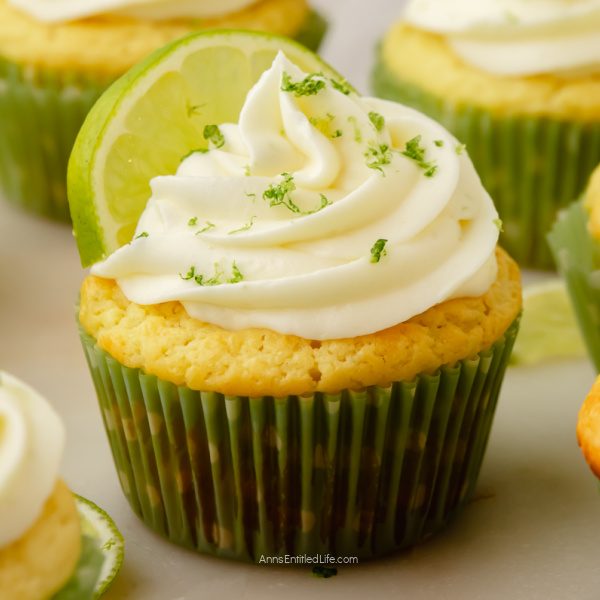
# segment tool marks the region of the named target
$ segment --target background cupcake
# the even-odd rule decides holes
[[[548,237],[558,270],[564,279],[576,314],[580,329],[596,371],[600,371],[600,168],[596,168],[583,198],[574,203],[567,209],[561,212]]]
[[[577,430],[577,437],[586,461],[596,476],[600,479],[600,377],[594,383],[578,415]]]
[[[67,161],[75,136],[90,108],[108,84],[153,50],[169,41],[198,29],[219,28],[255,29],[293,37],[313,48],[317,48],[326,29],[325,22],[311,10],[305,0],[244,0],[154,1],[150,2],[99,0],[94,2],[34,0],[0,0],[0,190],[0,194],[15,203],[41,214],[68,221],[65,180]]]
[[[494,199],[504,224],[502,243],[520,263],[531,267],[550,268],[552,263],[545,236],[558,210],[580,194],[592,170],[600,160],[600,6],[599,0],[526,2],[521,0],[472,2],[468,0],[454,2],[414,0],[408,4],[402,21],[392,27],[382,42],[373,81],[379,95],[408,103],[422,110],[446,125],[468,148],[485,185]]]
[[[76,236],[85,262],[100,260],[82,286],[79,314],[83,341],[123,490],[135,512],[152,528],[177,543],[220,556],[257,561],[263,556],[319,552],[372,557],[414,544],[441,528],[470,498],[479,471],[520,309],[520,286],[517,265],[497,247],[498,216],[467,155],[447,131],[419,113],[396,104],[360,97],[326,65],[289,44],[285,49],[305,71],[280,54],[269,68],[277,49],[268,39],[241,33],[211,37],[199,35],[165,49],[106,94],[83,128],[74,150],[69,175],[72,214],[106,214],[104,203],[120,202],[120,186],[113,187],[112,145],[133,122],[138,136],[146,134],[142,116],[155,102],[186,130],[176,174],[152,179],[150,197],[127,244],[103,234],[116,226],[75,217]],[[228,42],[232,59],[251,48],[264,64],[247,83],[226,75],[240,64],[223,60],[221,76],[210,81],[210,94],[238,99],[216,122],[196,123],[179,114],[181,102],[196,104],[194,79],[209,83],[201,69],[183,74],[193,95],[166,104],[148,91],[153,77],[178,72],[178,66]],[[138,154],[118,157],[126,164],[145,161],[146,150],[140,142]],[[105,148],[89,145],[98,129],[104,132]]]

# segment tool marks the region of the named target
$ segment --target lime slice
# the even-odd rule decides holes
[[[75,494],[76,505],[81,519],[81,553],[73,575],[64,587],[52,597],[52,600],[94,600],[101,597],[105,591],[109,588],[121,567],[124,555],[124,541],[114,522],[108,514],[90,501]]]
[[[586,349],[577,324],[576,318],[563,282],[559,280],[554,280],[538,284],[534,284],[525,288],[523,296],[524,300],[523,311],[519,334],[516,341],[512,357],[512,362],[520,365],[532,365],[551,359],[581,358],[586,356]]]
[[[121,568],[124,557],[124,539],[111,517],[102,509],[89,500],[76,495],[76,504],[82,520],[82,534],[95,540],[104,557],[104,561],[95,585],[94,598],[99,598],[110,586]]]
[[[207,146],[202,135],[205,125],[237,121],[248,91],[270,66],[278,51],[282,50],[290,60],[307,72],[323,72],[332,77],[340,77],[335,71],[302,45],[286,38],[253,32],[233,31],[209,31],[188,36],[157,51],[114,83],[101,98],[89,114],[75,143],[68,170],[68,191],[72,220],[83,266],[93,264],[131,240],[138,220],[150,196],[149,181],[155,176],[175,173],[183,157],[193,150]]]

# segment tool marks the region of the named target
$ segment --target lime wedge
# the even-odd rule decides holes
[[[192,150],[207,147],[202,135],[205,125],[237,121],[248,91],[270,66],[278,51],[282,50],[290,60],[307,72],[322,72],[339,79],[338,74],[316,55],[298,43],[286,38],[254,32],[234,31],[209,31],[188,36],[157,51],[122,77],[107,90],[89,114],[75,143],[68,170],[68,194],[74,230],[83,266],[93,264],[131,240],[138,220],[150,196],[149,181],[155,176],[175,173],[183,157]]]
[[[553,280],[544,283],[531,285],[525,288],[523,296],[524,302],[520,331],[516,341],[511,361],[515,364],[524,365],[531,365],[552,359],[582,358],[586,356],[586,349],[577,324],[576,318],[563,282],[559,280]]]
[[[111,517],[103,510],[91,501],[76,495],[76,504],[81,517],[82,525],[82,535],[94,539],[104,558],[102,566],[94,588],[94,598],[99,598],[110,586],[121,568],[124,557],[124,539]]]

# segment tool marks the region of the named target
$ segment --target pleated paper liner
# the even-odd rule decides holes
[[[470,156],[484,184],[494,201],[504,225],[500,243],[522,266],[551,270],[554,264],[545,238],[554,221],[558,210],[566,206],[582,193],[593,170],[600,162],[600,122],[578,122],[576,113],[572,121],[528,116],[497,116],[492,112],[472,105],[458,104],[433,95],[399,79],[385,66],[380,58],[373,74],[373,86],[376,94],[415,107],[441,123],[466,145]]]
[[[69,212],[66,194],[66,175],[68,159],[77,134],[88,112],[109,82],[84,77],[71,72],[57,73],[19,66],[0,58],[0,196],[13,203],[38,214],[63,221],[69,221]]]
[[[553,252],[557,267],[565,281],[587,349],[597,372],[600,372],[600,246],[590,235],[587,228],[587,215],[582,202],[578,201],[560,213],[556,222],[548,236],[549,244]]]
[[[101,350],[88,334],[80,333],[98,396],[100,407],[122,488],[134,512],[152,529],[175,543],[212,555],[257,562],[264,556],[327,553],[371,558],[414,545],[443,527],[471,496],[480,470],[501,384],[518,326],[516,321],[491,348],[430,375],[419,375],[413,381],[334,394],[252,398],[193,391],[125,367]]]

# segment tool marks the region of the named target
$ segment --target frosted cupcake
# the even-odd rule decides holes
[[[558,210],[580,194],[592,170],[600,159],[600,0],[594,0],[483,0],[479,1],[411,0],[402,20],[391,28],[382,43],[374,78],[374,88],[379,95],[407,103],[424,111],[448,127],[468,148],[485,186],[493,197],[504,224],[503,244],[521,264],[547,269],[553,264],[544,238]]]
[[[122,561],[123,545],[121,536],[108,516],[91,502],[73,495],[59,477],[59,468],[64,446],[64,428],[58,416],[44,398],[16,378],[0,371],[0,591],[6,600],[63,600],[99,598],[115,577]]]
[[[73,574],[81,552],[80,520],[73,496],[57,475],[64,445],[64,429],[58,417],[45,400],[30,388],[8,374],[0,372],[0,590],[12,600],[35,600],[51,597],[63,587]]]
[[[188,137],[175,174],[153,178],[150,197],[129,242],[96,264],[82,286],[79,313],[83,341],[123,490],[135,512],[153,529],[174,542],[217,556],[255,561],[265,556],[319,552],[373,558],[414,544],[441,528],[466,503],[475,486],[520,311],[520,277],[515,263],[497,247],[498,215],[467,154],[444,128],[406,106],[358,96],[323,64],[306,73],[281,53],[243,96],[236,121],[206,123],[198,138]],[[107,179],[90,177],[84,171],[111,151],[88,155],[96,126],[107,132],[130,121],[143,128],[114,90],[91,115],[77,143],[71,166],[70,202],[77,207],[86,191],[79,181],[93,181],[88,202],[103,203],[114,163],[94,167]],[[141,86],[184,63],[208,42],[204,35],[164,51],[165,60],[146,65]],[[226,38],[233,47],[250,45],[263,56],[269,45],[241,33]],[[81,251],[90,243],[90,221],[76,220]],[[226,65],[210,92],[218,98],[230,81]],[[139,92],[132,73],[126,93],[131,100]],[[154,100],[148,93],[137,100],[146,112]]]
[[[0,196],[37,213],[61,220],[69,220],[65,180],[68,157],[77,133],[88,111],[108,84],[153,50],[174,39],[199,29],[226,28],[254,29],[292,37],[313,48],[317,48],[326,28],[324,21],[309,8],[305,0],[157,0],[143,1],[137,0],[0,0]]]

